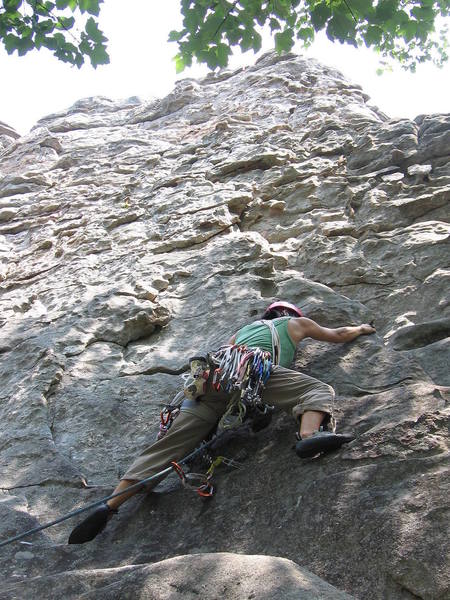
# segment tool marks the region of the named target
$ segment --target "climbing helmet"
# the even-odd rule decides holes
[[[295,305],[288,302],[282,301],[277,301],[268,306],[264,314],[270,313],[270,311],[278,309],[284,309],[289,311],[293,316],[302,317],[303,315],[302,311]]]

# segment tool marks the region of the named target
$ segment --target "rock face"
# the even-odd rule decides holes
[[[20,136],[15,130],[4,122],[0,121],[0,152],[4,150],[8,146],[15,140],[19,138]]]
[[[338,590],[289,560],[264,556],[249,556],[219,553],[176,557],[148,565],[134,565],[109,569],[85,571],[76,571],[36,578],[32,582],[34,593],[49,599],[48,590],[56,588],[59,594],[55,598],[72,597],[73,591],[77,591],[77,598],[110,600],[112,598],[137,598],[157,600],[192,600],[200,598],[225,598],[229,600],[240,600],[244,598],[267,600],[278,598],[286,600],[297,600],[302,597],[311,600],[351,600],[352,596]],[[25,598],[29,589],[29,582],[23,582],[10,589],[10,597]],[[57,579],[62,579],[62,584]]]
[[[248,453],[241,470],[217,473],[218,492],[210,503],[198,500],[171,477],[152,493],[132,499],[96,541],[81,547],[65,545],[71,520],[0,550],[0,566],[7,579],[2,598],[73,598],[191,598],[199,589],[204,598],[345,598],[409,600],[417,598],[439,600],[449,597],[448,433],[449,337],[448,202],[450,195],[450,115],[423,115],[414,120],[390,120],[367,102],[367,96],[336,71],[295,55],[267,55],[251,68],[180,82],[167,98],[142,104],[136,97],[120,103],[99,97],[81,100],[66,112],[43,118],[29,135],[10,141],[0,156],[0,415],[0,535],[2,540],[107,495],[138,451],[154,439],[160,407],[178,390],[187,356],[219,345],[276,297],[294,302],[320,324],[332,327],[375,320],[377,334],[340,347],[313,341],[300,345],[296,367],[335,386],[338,396],[338,428],[357,433],[357,439],[339,452],[316,460],[299,461],[293,452],[294,426],[289,416],[278,415],[270,428],[223,449],[225,456]],[[279,579],[279,591],[266,595],[263,574]],[[219,588],[199,588],[211,569]],[[186,575],[164,580],[162,565]],[[127,597],[123,581],[136,593]]]

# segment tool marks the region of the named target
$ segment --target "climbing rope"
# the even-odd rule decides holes
[[[262,402],[261,395],[271,373],[273,364],[270,352],[264,351],[258,348],[250,349],[243,345],[222,346],[219,350],[208,355],[209,361],[215,365],[213,377],[213,387],[217,390],[223,390],[233,395],[228,408],[219,423],[217,433],[180,461],[172,463],[165,469],[128,487],[124,490],[110,495],[75,511],[69,513],[51,522],[26,531],[0,543],[1,547],[48,528],[101,505],[109,500],[134,490],[144,488],[147,483],[168,474],[173,470],[177,473],[185,487],[195,490],[199,496],[210,497],[215,493],[211,481],[215,468],[222,463],[239,468],[240,464],[221,456],[214,460],[210,459],[210,466],[206,474],[192,473],[185,473],[181,466],[202,453],[208,448],[217,444],[217,440],[225,434],[227,429],[240,427],[248,414],[269,415],[274,408]],[[161,412],[158,439],[164,436],[175,418],[179,414],[185,393],[180,392],[169,405],[165,406]]]
[[[33,528],[15,536],[0,542],[0,547],[5,546],[11,543],[60,523],[64,521],[101,505],[112,499],[134,490],[142,488],[151,481],[156,480],[167,475],[174,470],[178,472],[173,463],[165,469],[128,487],[124,490],[117,492],[92,503],[84,507],[71,512],[55,520],[40,526]],[[209,448],[215,444],[219,443],[222,433],[211,437],[208,441],[201,442],[202,444],[176,464],[180,466],[192,460],[203,453]]]

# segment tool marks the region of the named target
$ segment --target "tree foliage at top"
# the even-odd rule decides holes
[[[297,40],[307,47],[311,44],[317,32],[324,31],[331,41],[372,48],[384,56],[398,61],[403,67],[414,70],[418,63],[429,61],[441,66],[448,58],[447,28],[444,18],[450,15],[450,0],[180,0],[183,25],[182,30],[169,32],[169,40],[177,43],[179,51],[175,58],[177,73],[192,64],[194,58],[201,63],[206,63],[210,69],[227,66],[233,47],[239,47],[243,51],[259,51],[262,44],[261,31],[266,25],[274,35],[275,47],[278,52],[290,51]],[[48,48],[61,60],[80,67],[88,57],[93,67],[110,62],[105,44],[107,40],[98,27],[97,17],[103,0],[0,0],[0,37],[9,53],[16,51],[22,55],[33,49]],[[83,14],[88,17],[82,30],[75,33],[74,25],[77,19],[82,20]]]
[[[109,63],[109,57],[107,53],[105,43],[107,39],[100,30],[97,21],[94,17],[98,17],[102,0],[57,0],[53,1],[39,0],[2,0],[3,8],[0,7],[0,38],[3,42],[7,52],[11,54],[16,50],[20,56],[33,49],[48,48],[59,60],[81,67],[88,57],[94,69],[97,65]],[[90,15],[85,21],[83,30],[75,32],[74,27],[75,23],[83,14]]]
[[[418,62],[431,61],[440,66],[448,59],[447,27],[441,18],[450,14],[450,0],[235,0],[181,0],[181,9],[184,17],[182,30],[170,32],[169,39],[178,43],[179,51],[176,57],[177,70],[181,71],[192,64],[192,59],[205,63],[212,69],[227,66],[232,46],[238,46],[244,51],[252,49],[256,52],[262,47],[261,28],[268,25],[275,38],[275,47],[278,52],[290,51],[298,39],[306,47],[311,44],[317,32],[324,30],[331,41],[345,43],[358,47],[363,45],[376,50],[386,57],[394,59],[404,67],[414,71]],[[437,22],[441,31],[436,31]]]

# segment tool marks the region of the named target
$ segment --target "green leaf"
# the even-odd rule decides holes
[[[105,41],[106,39],[102,32],[99,30],[97,22],[91,17],[86,22],[85,30],[91,40],[98,43]]]
[[[212,70],[216,68],[218,65],[216,53],[214,49],[210,49],[205,53],[203,54],[204,58],[204,63],[205,61],[208,67],[208,68]]]
[[[51,50],[55,50],[57,48],[57,44],[53,37],[44,37],[42,43],[43,46]]]
[[[226,37],[230,45],[235,45],[239,43],[241,39],[241,30],[238,28],[234,28],[236,29],[231,29],[226,32]]]
[[[280,53],[284,51],[287,52],[292,48],[294,44],[294,40],[293,38],[294,34],[293,30],[288,28],[281,32],[275,34],[275,47],[277,52]]]
[[[173,30],[169,32],[168,39],[169,42],[177,42],[183,38],[186,33],[186,30],[179,31]]]
[[[435,13],[432,7],[415,7],[411,10],[411,14],[416,17],[419,21],[433,21],[435,16]]]
[[[34,45],[31,39],[27,38],[23,38],[19,40],[17,44],[17,48],[19,56],[23,56],[30,50],[34,47]]]
[[[221,36],[220,30],[223,23],[223,18],[222,18],[216,14],[210,14],[207,18],[203,25],[203,36],[207,38],[207,39],[211,41],[218,37],[219,40]]]
[[[255,31],[253,37],[252,49],[253,49],[256,54],[261,48],[262,46],[262,38],[260,34],[259,33]]]
[[[183,22],[184,27],[189,31],[192,32],[196,32],[200,22],[199,21],[199,16],[196,10],[194,9],[186,11]]]
[[[351,17],[341,13],[334,13],[327,25],[326,32],[328,37],[331,41],[338,40],[342,42],[346,41],[349,42],[354,41],[355,31],[354,22]]]
[[[33,29],[31,27],[25,26],[21,26],[19,29],[20,33],[22,38],[26,38],[31,37],[33,33]]]
[[[55,28],[59,29],[63,29],[67,30],[72,28],[76,20],[72,17],[58,17],[58,20],[56,24],[55,23]]]
[[[89,55],[91,51],[92,47],[87,38],[82,36],[82,40],[79,45],[79,51],[83,54]]]
[[[416,37],[423,43],[421,44],[425,43],[432,29],[429,24],[422,22],[417,22],[417,26]]]
[[[369,14],[373,13],[373,0],[348,0],[348,5],[356,16],[360,16],[363,20],[367,18]]]
[[[59,33],[55,33],[53,37],[58,47],[64,47],[66,41],[63,34]]]
[[[286,19],[286,23],[292,28],[294,28],[296,24],[297,20],[297,15],[293,10],[288,16]]]
[[[330,17],[332,13],[331,9],[325,1],[315,7],[310,14],[310,19],[315,31],[319,31],[323,28]]]
[[[383,35],[383,31],[379,26],[375,25],[370,25],[367,29],[365,33],[363,34],[363,38],[367,47],[374,46],[372,45],[377,45],[381,42]]]
[[[231,50],[228,45],[227,45],[223,43],[218,43],[216,51],[218,66],[222,67],[226,67],[228,64],[228,60],[230,53],[231,55]]]
[[[417,22],[412,20],[404,24],[401,28],[399,33],[402,35],[406,42],[408,42],[412,40],[416,35],[417,31]]]
[[[84,57],[79,51],[75,56],[73,65],[74,63],[77,67],[79,70],[84,63]]]
[[[40,49],[44,44],[45,36],[41,33],[37,32],[34,39],[35,48]]]
[[[409,22],[409,17],[407,13],[403,10],[398,10],[393,16],[391,20],[395,22],[395,23],[399,25],[403,25]]]
[[[22,0],[4,0],[3,2],[3,6],[6,12],[15,12],[21,6],[22,2]]]
[[[255,19],[256,21],[261,27],[265,25],[267,18],[266,14],[265,14],[260,11],[256,14]]]
[[[35,27],[36,31],[38,31],[44,34],[47,34],[53,32],[56,26],[55,22],[49,19],[48,19],[44,21],[40,21]]]
[[[255,30],[252,28],[247,28],[243,30],[241,30],[241,41],[240,46],[241,48],[244,52],[251,49],[253,44],[253,35]]]
[[[177,54],[174,58],[176,70],[176,73],[179,74],[184,70],[186,66],[184,58],[179,54]]]
[[[297,38],[302,40],[305,42],[309,42],[313,40],[314,38],[314,29],[310,27],[301,27],[297,32],[296,36]]]
[[[376,8],[376,16],[381,25],[385,21],[386,21],[393,17],[397,10],[398,6],[398,0],[380,0]]]
[[[290,13],[291,6],[289,0],[273,0],[272,5],[272,10],[273,14],[279,17],[285,21],[288,17]]]
[[[17,49],[20,38],[12,34],[7,34],[3,39],[4,45],[6,50],[8,54],[12,54],[13,51]]]
[[[99,4],[103,2],[103,0],[78,0],[78,3],[80,10],[82,13],[87,12],[95,16],[98,16],[100,11]]]
[[[106,51],[105,47],[101,45],[96,45],[89,55],[90,56],[91,64],[95,69],[98,65],[107,64],[111,61],[108,54]]]
[[[279,21],[277,19],[273,18],[272,17],[269,21],[269,24],[271,31],[279,30],[281,29],[281,25]]]

